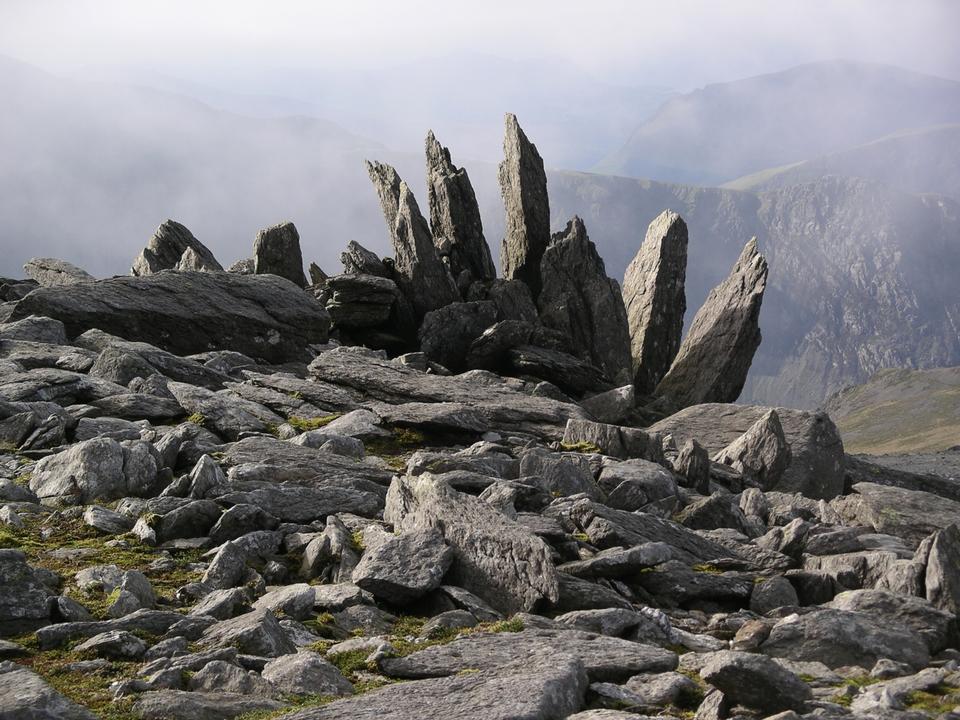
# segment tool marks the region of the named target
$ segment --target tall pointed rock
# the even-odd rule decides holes
[[[669,408],[678,409],[702,403],[733,403],[740,395],[755,352],[762,340],[758,321],[769,268],[765,259],[758,251],[755,237],[746,244],[728,277],[712,290],[706,301],[697,313],[670,369],[654,392]]]
[[[217,271],[224,270],[209,250],[181,223],[169,219],[160,225],[151,239],[132,264],[131,275],[142,276],[156,273],[163,270],[176,268],[187,248],[192,248],[204,270]]]
[[[449,270],[437,254],[427,222],[423,217],[412,192],[391,166],[375,162],[367,162],[368,173],[377,191],[386,222],[391,234],[395,257],[396,281],[413,306],[418,316],[460,300],[460,296]]]
[[[504,159],[499,168],[499,180],[506,213],[506,232],[501,249],[501,264],[504,278],[519,279],[527,283],[535,297],[539,294],[541,283],[539,274],[541,258],[550,241],[550,216],[546,177],[542,160],[534,144],[529,141],[517,122],[515,115],[507,113],[505,124]]]
[[[468,270],[473,280],[492,280],[497,278],[489,247],[484,237],[480,214],[474,190],[465,169],[456,167],[451,160],[449,150],[441,145],[430,130],[426,139],[427,188],[431,230],[440,255],[448,255],[451,272],[456,280],[464,270]]]
[[[631,342],[633,382],[638,392],[649,395],[668,371],[680,347],[686,302],[684,289],[687,258],[688,233],[686,224],[678,214],[668,210],[660,214],[649,226],[644,241],[625,273],[622,294],[627,313]]]
[[[607,277],[604,263],[588,236],[583,221],[575,216],[562,232],[555,234],[541,261],[542,288],[538,300],[541,323],[560,331],[571,339],[573,351],[602,370],[611,381],[620,385],[630,383],[630,342],[626,314],[618,282]]]

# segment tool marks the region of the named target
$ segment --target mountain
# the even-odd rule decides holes
[[[872,179],[911,193],[933,193],[946,195],[960,201],[960,123],[900,132],[863,145],[784,167],[768,169],[728,182],[723,186],[731,189],[760,190],[783,187],[810,181],[829,175],[837,175]]]
[[[826,404],[826,408],[842,432],[847,452],[882,454],[942,451],[960,445],[960,366],[918,371],[914,370],[892,369],[880,371],[863,384],[846,388],[833,395]]]
[[[339,252],[353,239],[380,254],[389,253],[389,238],[362,160],[368,158],[393,163],[426,209],[423,153],[396,153],[327,121],[303,117],[254,119],[216,109],[176,94],[102,84],[69,82],[9,61],[0,64],[0,90],[7,101],[0,117],[0,250],[0,276],[23,276],[22,264],[33,255],[60,256],[99,276],[123,274],[158,225],[169,216],[185,224],[225,265],[250,254],[256,230],[290,218],[299,228],[305,262],[316,261],[329,273],[339,272]],[[947,197],[920,197],[867,180],[834,177],[758,193],[556,170],[548,174],[553,229],[560,230],[574,213],[581,215],[610,275],[620,279],[654,217],[668,207],[682,214],[690,229],[687,324],[712,287],[723,279],[745,243],[754,234],[771,263],[770,281],[760,321],[764,337],[743,395],[746,400],[811,408],[843,386],[864,381],[880,368],[960,365],[957,330],[960,307],[954,272],[960,265],[960,207]],[[453,161],[467,166],[481,208],[486,236],[496,259],[505,221],[494,164],[464,161],[458,148],[438,133],[438,140],[451,146]],[[490,133],[503,130],[499,110],[484,116]]]
[[[795,163],[857,146],[905,129],[960,122],[960,82],[928,76],[893,67],[843,61],[834,61],[804,65],[780,72],[731,82],[710,85],[667,101],[653,117],[636,128],[623,147],[595,166],[597,172],[699,184],[720,184],[763,169]]]

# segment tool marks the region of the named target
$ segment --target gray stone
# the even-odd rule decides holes
[[[121,534],[127,532],[133,527],[134,522],[129,517],[97,505],[91,505],[84,512],[83,519],[86,524],[106,534]]]
[[[744,479],[762,490],[771,490],[776,487],[791,461],[791,451],[786,439],[776,410],[772,409],[759,419],[742,435],[714,456],[713,461],[730,466],[740,473]]]
[[[734,402],[739,396],[761,337],[758,320],[768,273],[766,259],[758,252],[755,238],[748,242],[727,278],[711,292],[704,304],[696,314],[669,370],[655,389],[655,394],[669,407],[680,409],[698,404],[716,402]]]
[[[53,345],[67,345],[67,340],[64,325],[58,320],[37,316],[29,316],[19,320],[0,324],[0,340],[20,340]]]
[[[631,511],[637,510],[646,505],[677,496],[677,485],[672,473],[656,463],[641,459],[632,459],[619,462],[605,462],[598,478],[598,484],[607,494],[606,504],[613,508]]]
[[[709,454],[695,439],[688,439],[681,445],[675,458],[672,463],[674,470],[687,481],[681,484],[694,489],[699,493],[705,495],[710,493],[710,472],[711,468]]]
[[[185,691],[173,689],[143,692],[133,704],[132,711],[142,720],[196,720],[201,717],[205,720],[229,720],[246,714],[278,711],[284,707],[282,703],[268,698],[223,692]]]
[[[444,575],[453,561],[454,552],[445,543],[441,532],[433,528],[422,530],[406,532],[390,537],[376,547],[366,550],[352,574],[353,583],[377,597],[392,604],[401,605],[408,603],[439,587]]]
[[[92,406],[97,408],[109,417],[136,420],[146,420],[156,424],[161,424],[185,416],[184,408],[176,400],[143,393],[125,393],[110,396],[93,402]]]
[[[19,549],[0,549],[0,636],[11,636],[34,630],[50,622],[50,599],[53,594],[43,581],[44,576],[28,564],[24,555]]]
[[[40,288],[19,302],[11,315],[13,321],[32,315],[42,315],[63,321],[69,336],[74,337],[94,327],[132,341],[146,342],[179,355],[207,351],[212,346],[222,350],[233,350],[274,363],[307,359],[307,345],[327,342],[329,317],[322,305],[288,281],[274,276],[242,275],[227,273],[197,273],[165,272],[141,277],[119,277],[66,287]]]
[[[96,279],[84,270],[66,261],[60,259],[35,257],[30,259],[24,264],[23,268],[28,277],[36,281],[41,286],[71,285],[82,282],[92,281]]]
[[[507,349],[507,355],[509,374],[539,378],[555,385],[559,388],[576,396],[586,393],[593,393],[608,388],[610,383],[600,369],[568,352],[531,345],[521,345]],[[554,388],[560,398],[564,396]]]
[[[142,657],[147,648],[145,642],[128,631],[116,630],[101,633],[89,638],[75,647],[74,651],[81,654],[87,653],[101,657],[120,660],[134,660]]]
[[[422,216],[412,192],[389,165],[367,162],[368,173],[380,198],[381,206],[392,239],[395,256],[396,281],[411,303],[418,317],[461,298],[448,268],[439,258],[427,223]]]
[[[427,186],[431,231],[441,257],[446,257],[453,277],[458,278],[463,271],[468,271],[472,279],[484,281],[496,279],[496,271],[489,248],[483,234],[481,217],[475,194],[465,169],[456,167],[451,160],[449,150],[441,145],[430,130],[426,139]]]
[[[533,478],[542,489],[556,496],[568,496],[582,493],[594,499],[600,499],[601,494],[595,481],[592,469],[586,457],[579,453],[554,453],[542,448],[533,448],[524,452],[520,458],[520,476]]]
[[[276,614],[282,612],[285,616],[300,620],[308,619],[311,615],[315,604],[316,596],[313,587],[305,583],[298,583],[277,588],[266,593],[257,600],[252,607],[256,610],[270,610]]]
[[[561,332],[570,339],[570,349],[597,367],[615,384],[622,385],[631,381],[630,341],[626,312],[618,283],[607,277],[605,267],[580,218],[575,216],[562,232],[555,234],[542,256],[540,272],[541,288],[537,301],[542,324]]]
[[[8,661],[0,662],[0,719],[5,720],[96,720],[96,716],[84,707],[73,702],[55,690],[38,675],[25,667]]]
[[[36,633],[39,646],[43,650],[59,647],[72,639],[92,637],[97,634],[114,630],[121,630],[133,633],[139,631],[157,635],[165,634],[173,625],[185,618],[180,612],[143,609],[121,618],[104,621],[89,621],[60,623],[40,628]]]
[[[237,665],[221,660],[212,660],[188,679],[190,691],[213,692],[225,692],[246,695],[270,696],[273,689],[257,672],[245,670]]]
[[[216,393],[204,388],[183,383],[172,382],[167,385],[180,405],[189,413],[202,416],[205,426],[230,440],[235,440],[241,432],[267,432],[270,426],[282,423],[284,419],[264,406],[242,398],[228,391]]]
[[[210,251],[192,235],[186,227],[175,221],[168,219],[160,226],[140,254],[133,262],[131,273],[135,276],[143,276],[175,268],[188,248],[201,258],[203,267],[212,270],[223,270]]]
[[[262,672],[263,679],[269,682],[276,691],[285,695],[308,696],[339,696],[352,695],[354,691],[352,685],[336,667],[313,651],[301,651],[294,654],[284,655],[267,663]]]
[[[254,241],[253,248],[254,274],[272,274],[285,278],[303,289],[307,284],[303,269],[303,262],[299,235],[296,228],[292,222],[285,222],[259,231]]]
[[[804,711],[813,697],[810,688],[800,678],[771,659],[761,655],[732,651],[722,651],[713,654],[700,671],[700,675],[704,680],[720,690],[733,702],[770,714],[786,710]]]
[[[627,385],[619,388],[615,388],[581,400],[580,404],[593,418],[600,422],[616,424],[626,420],[635,407],[636,401],[634,385]]]
[[[192,247],[187,247],[184,251],[176,265],[173,269],[178,271],[191,272],[211,272],[222,271],[222,267],[216,261],[212,264],[196,250]]]
[[[565,563],[557,567],[561,572],[578,577],[587,578],[615,578],[629,576],[673,559],[673,552],[668,544],[657,542],[649,542],[626,548],[616,547],[603,550],[589,558]]]
[[[789,581],[781,576],[774,576],[755,585],[750,598],[750,610],[762,615],[781,607],[795,607],[800,603],[795,589]]]
[[[390,273],[376,254],[354,241],[350,241],[345,252],[341,253],[340,258],[343,265],[345,274],[358,274],[371,275],[388,278]]]
[[[451,582],[476,594],[498,610],[505,613],[529,610],[541,601],[555,602],[558,598],[558,578],[545,543],[480,500],[453,490],[444,482],[428,473],[415,477],[395,478],[388,493],[384,519],[403,532],[437,528],[454,553],[449,575]]]
[[[960,503],[921,490],[909,490],[864,482],[854,484],[853,489],[858,496],[859,503],[853,517],[854,524],[872,526],[877,532],[900,537],[912,544],[918,544],[931,534],[956,523],[960,513]]]
[[[370,274],[346,274],[330,278],[327,282],[327,286],[331,292],[331,297],[325,305],[335,327],[352,329],[376,327],[385,323],[389,320],[400,297],[400,291],[395,282],[390,279]]]
[[[273,614],[266,610],[256,610],[228,620],[220,621],[204,631],[199,643],[202,647],[209,648],[235,647],[242,653],[271,657],[276,657],[286,654],[296,652],[296,647],[289,639]]]
[[[249,610],[248,605],[249,599],[245,590],[241,588],[226,588],[214,590],[205,596],[191,609],[189,614],[195,616],[204,615],[221,620],[226,620],[238,614]]]
[[[716,493],[708,497],[695,499],[678,513],[674,519],[689,528],[700,530],[714,530],[720,528],[730,528],[740,531],[745,530],[746,520],[734,497],[728,494]]]
[[[237,587],[242,583],[246,573],[246,564],[247,556],[240,547],[233,542],[227,542],[222,545],[208,565],[203,577],[203,583],[214,589],[225,589]]]
[[[684,315],[686,310],[685,285],[688,237],[686,224],[678,214],[667,209],[651,222],[640,248],[625,272],[622,294],[627,314],[631,344],[633,382],[638,392],[647,395],[651,394],[669,369],[680,347]]]
[[[639,458],[654,462],[662,462],[663,454],[659,436],[636,428],[599,423],[583,419],[573,418],[568,421],[564,430],[563,443],[569,446],[576,446],[582,443],[598,448],[603,454],[622,459]]]
[[[550,240],[550,215],[546,176],[542,160],[535,145],[529,141],[519,125],[515,115],[508,113],[505,118],[504,159],[500,164],[498,174],[502,197],[506,210],[506,230],[500,252],[502,271],[505,278],[522,280],[529,286],[535,299],[539,294],[541,286],[541,260]]]
[[[497,317],[496,307],[491,301],[454,303],[427,313],[423,318],[418,334],[421,349],[429,359],[440,364],[455,373],[466,369],[466,357],[471,343],[483,334],[486,329],[495,324]]]
[[[936,607],[954,614],[960,614],[960,527],[956,524],[952,524],[934,533],[931,539],[924,581],[926,598]]]

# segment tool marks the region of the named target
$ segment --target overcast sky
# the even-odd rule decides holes
[[[376,67],[401,61],[467,51],[520,60],[557,58],[609,82],[636,85],[663,85],[683,90],[713,82],[743,77],[807,62],[840,57],[892,64],[960,80],[960,2],[949,0],[699,0],[484,0],[478,3],[419,0],[386,1],[192,0],[1,0],[0,5],[0,52],[63,73],[87,66],[133,65],[243,92],[243,78],[286,67],[320,69]]]

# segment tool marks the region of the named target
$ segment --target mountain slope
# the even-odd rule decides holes
[[[871,179],[908,192],[943,194],[960,201],[960,123],[902,132],[863,145],[785,167],[769,169],[726,183],[723,187],[745,190],[764,190],[808,182],[827,175],[838,175]]]
[[[882,454],[893,453],[941,451],[960,445],[960,366],[919,371],[889,369],[879,372],[862,385],[846,388],[833,395],[825,405],[842,432],[845,447],[849,452]]]
[[[718,184],[771,167],[781,166],[862,144],[904,129],[960,122],[960,82],[922,75],[894,67],[839,61],[802,65],[785,71],[706,87],[667,101],[649,121],[637,127],[622,149],[596,166],[598,172],[697,184]]]

